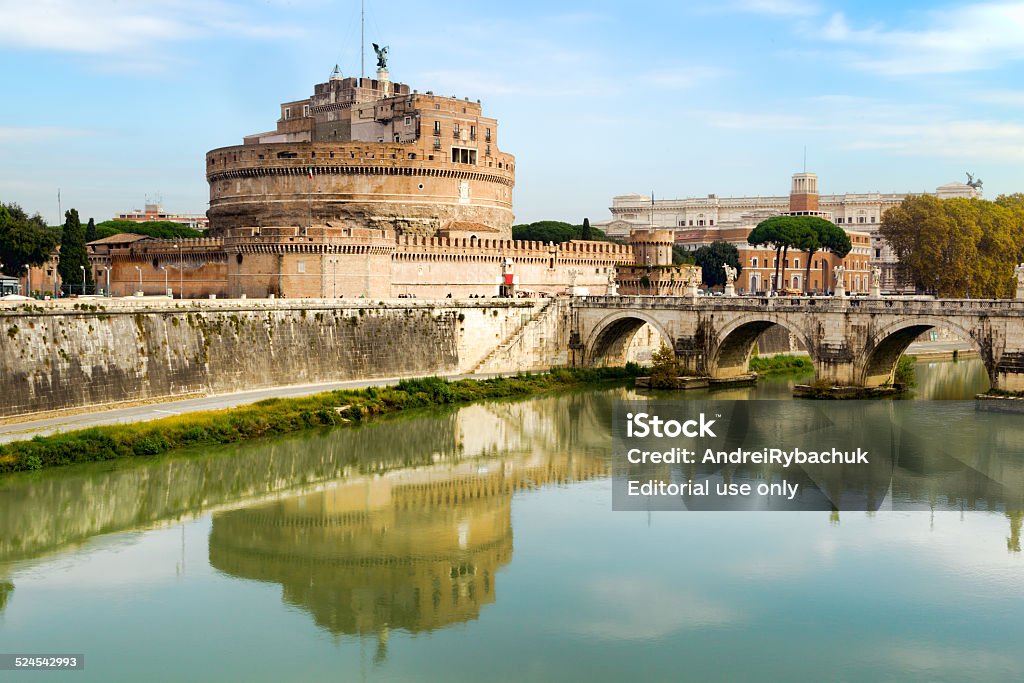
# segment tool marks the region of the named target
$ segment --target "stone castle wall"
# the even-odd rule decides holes
[[[227,237],[196,240],[145,240],[114,249],[106,260],[94,259],[100,286],[106,288],[105,275],[98,271],[105,266],[111,271],[110,289],[114,296],[128,296],[140,290],[149,295],[165,293],[165,283],[179,299],[183,288],[186,298],[227,297],[266,298],[270,296],[292,298],[446,298],[491,297],[499,295],[506,264],[510,259],[518,292],[552,295],[564,293],[571,282],[593,294],[604,294],[616,268],[634,261],[632,248],[607,242],[571,241],[557,245],[497,238],[491,233],[481,232],[489,237],[448,237],[396,236],[392,231],[319,225],[308,228],[290,227],[234,228]]]
[[[392,230],[399,234],[432,235],[452,222],[480,223],[496,230],[500,236],[511,237],[514,166],[513,156],[498,152],[477,164],[452,163],[448,152],[393,143],[359,142],[355,143],[283,143],[230,146],[207,153],[207,176],[210,186],[210,206],[211,234],[223,235],[232,228],[274,225],[307,225],[333,222],[355,227]]]
[[[20,305],[0,304],[0,417],[115,403],[211,393],[226,393],[263,387],[406,375],[417,376],[473,371],[497,346],[509,340],[541,310],[545,302],[486,300],[454,304],[442,302],[224,301],[149,302],[126,300],[97,300],[79,305],[67,301]],[[544,357],[508,357],[507,368],[513,372],[520,363],[530,367],[550,367]],[[523,348],[523,355],[543,353],[545,348]]]

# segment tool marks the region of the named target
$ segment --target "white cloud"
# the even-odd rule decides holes
[[[759,14],[786,16],[797,16],[804,17],[816,15],[821,11],[817,3],[803,0],[740,0],[733,8],[738,11]]]
[[[843,13],[833,14],[822,29],[811,34],[848,49],[842,58],[854,68],[887,75],[902,76],[964,72],[995,68],[1024,59],[1024,2],[1005,2],[967,5],[930,12],[919,17],[921,28],[909,29],[888,28],[882,25],[854,28]]]
[[[973,94],[972,99],[983,102],[1000,105],[1016,107],[1024,107],[1024,90],[1012,91],[1014,90],[1002,90],[1000,91],[987,91]]]
[[[36,0],[29,2],[14,0],[0,0],[0,40],[5,46],[96,55],[119,54],[136,50],[147,50],[162,44],[218,36],[227,36],[260,39],[296,35],[296,28],[279,24],[263,24],[246,19],[247,12],[238,6],[224,2],[192,0],[137,0],[127,3],[110,0]]]
[[[678,67],[659,69],[648,73],[644,76],[644,80],[654,86],[676,89],[689,88],[705,82],[721,78],[729,74],[727,70],[718,67],[700,66],[682,66]]]
[[[727,129],[761,131],[801,131],[827,134],[834,141],[837,149],[886,151],[903,156],[962,159],[966,161],[1024,162],[1024,123],[958,116],[946,107],[896,104],[869,98],[832,95],[807,99],[802,115],[777,112],[709,111],[702,114],[711,126]]]

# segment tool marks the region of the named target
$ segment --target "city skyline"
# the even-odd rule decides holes
[[[367,2],[366,74],[373,74],[372,41],[390,46],[391,77],[421,90],[480,100],[503,127],[502,149],[517,156],[516,221],[605,219],[613,196],[633,192],[671,198],[716,193],[721,196],[784,195],[790,173],[804,166],[820,175],[822,193],[930,191],[971,171],[985,182],[985,197],[1024,190],[1024,87],[1013,71],[1024,58],[1024,3],[925,4],[821,3],[799,0],[738,0],[713,7],[568,3],[555,10],[534,2],[507,8],[454,3],[441,11],[417,12],[415,4]],[[128,11],[114,2],[81,4],[55,0],[27,6],[0,0],[0,55],[9,69],[8,97],[17,102],[0,126],[2,201],[15,201],[55,222],[59,187],[63,205],[100,221],[141,205],[147,196],[161,195],[166,209],[180,213],[205,212],[208,198],[203,159],[208,149],[239,144],[243,135],[273,128],[281,101],[303,97],[338,63],[346,76],[360,73],[359,2],[198,3],[191,0],[138,2]]]

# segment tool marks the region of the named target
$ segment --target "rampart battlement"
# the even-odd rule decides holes
[[[579,262],[591,261],[596,264],[621,263],[632,263],[634,259],[632,250],[628,246],[605,242],[573,241],[552,245],[539,241],[509,240],[505,239],[402,236],[397,239],[396,256],[400,258],[415,258],[421,255],[449,255],[454,254],[514,258],[572,260]]]
[[[194,256],[201,255],[210,260],[223,260],[225,256],[224,247],[224,240],[220,238],[184,238],[180,239],[154,240],[144,240],[112,248],[109,253],[110,257],[119,260],[148,260],[152,257],[161,257]]]
[[[481,177],[477,179],[509,185],[514,183],[514,156],[492,148],[490,155],[480,154],[478,164],[469,164],[452,161],[448,147],[436,147],[421,140],[415,143],[372,142],[315,143],[311,142],[267,143],[256,145],[239,145],[215,149],[207,153],[207,180],[212,181],[228,178],[278,175],[324,175],[369,174],[404,175],[431,175],[445,170]]]

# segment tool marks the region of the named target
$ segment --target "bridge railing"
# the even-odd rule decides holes
[[[752,296],[729,297],[641,296],[587,296],[574,298],[574,304],[585,307],[662,309],[667,308],[698,309],[728,309],[797,310],[827,310],[831,311],[846,310],[853,312],[875,312],[944,315],[971,314],[1024,315],[1024,300],[998,299],[934,299],[893,297],[887,298],[850,297],[846,298],[824,297],[774,297]]]

